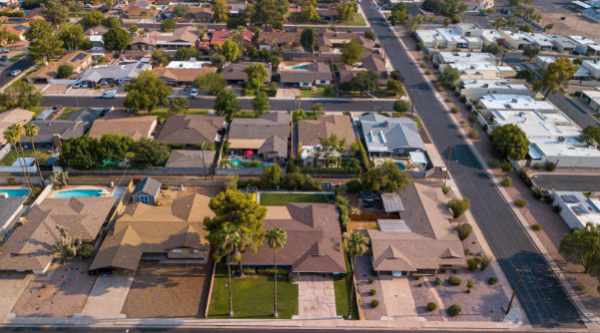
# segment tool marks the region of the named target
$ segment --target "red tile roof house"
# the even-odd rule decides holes
[[[333,76],[330,67],[331,65],[321,62],[284,61],[279,64],[278,69],[280,77],[280,81],[283,86],[294,87],[309,87],[325,85],[329,85],[333,80]]]
[[[336,207],[331,204],[313,204],[296,203],[285,206],[268,206],[264,224],[265,231],[277,227],[281,228],[287,232],[289,240],[284,248],[277,251],[277,262],[278,266],[289,268],[292,274],[314,273],[323,274],[337,274],[346,272],[340,227]],[[243,254],[242,261],[242,266],[265,267],[273,266],[273,250],[264,243],[255,254],[250,251]]]
[[[221,29],[208,32],[208,36],[210,41],[210,46],[213,48],[222,46],[225,40],[236,37],[236,34],[238,34],[238,31],[227,29]],[[245,28],[239,31],[239,40],[245,44],[251,44],[254,36],[253,32]]]

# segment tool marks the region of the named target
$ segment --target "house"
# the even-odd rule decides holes
[[[191,86],[195,80],[200,76],[205,75],[211,73],[216,73],[217,69],[216,67],[208,66],[204,66],[200,68],[184,68],[162,67],[154,68],[153,71],[164,81],[168,84],[174,86]]]
[[[42,66],[31,74],[28,78],[33,84],[48,84],[51,80],[56,78],[58,68],[63,65],[71,66],[74,74],[78,74],[89,68],[92,64],[92,55],[85,52],[68,52],[57,61],[51,61],[47,66]]]
[[[270,63],[254,62],[239,62],[235,63],[229,63],[225,64],[222,70],[222,74],[225,80],[230,84],[235,84],[246,83],[247,79],[246,69],[251,66],[260,64],[264,66],[267,71],[267,76],[266,83],[271,82],[272,70],[272,66]]]
[[[162,184],[158,181],[153,178],[149,177],[145,177],[144,179],[137,183],[131,195],[131,201],[143,203],[149,205],[157,205],[157,201],[161,188]]]
[[[296,47],[300,46],[300,39],[301,31],[267,30],[259,32],[257,40],[260,49],[271,50],[283,49],[287,49]]]
[[[35,120],[31,122],[38,127],[38,134],[34,137],[23,137],[21,140],[21,145],[26,149],[32,149],[32,141],[36,148],[41,148],[50,149],[57,146],[59,141],[69,139],[82,137],[87,129],[88,124],[81,121],[57,120]]]
[[[185,10],[182,19],[191,21],[196,22],[208,23],[212,21],[213,16],[213,12],[211,7],[204,6],[200,5],[201,6],[192,5],[188,3],[183,3],[183,6],[185,6]],[[161,13],[162,18],[165,19],[177,17],[177,6],[171,5]]]
[[[121,14],[123,18],[135,20],[151,19],[156,17],[158,14],[158,10],[147,3],[141,4],[142,1],[136,1],[138,2],[127,5],[121,10]]]
[[[382,157],[407,156],[412,151],[425,151],[425,145],[421,137],[416,122],[409,118],[392,118],[376,113],[368,113],[360,116],[359,121],[362,135],[368,154],[373,157]]]
[[[600,199],[597,194],[572,191],[552,191],[553,205],[560,207],[560,215],[564,222],[572,229],[580,229],[584,228],[589,224],[596,226],[600,224]]]
[[[242,28],[241,30],[224,29],[212,30],[208,31],[208,45],[213,48],[221,47],[227,39],[235,38],[235,40],[239,41],[243,44],[251,44],[253,40],[254,33],[246,28]]]
[[[588,90],[579,92],[580,97],[592,110],[596,112],[600,112],[600,90]]]
[[[145,70],[151,70],[151,65],[141,61],[139,62],[114,64],[108,65],[103,65],[95,66],[86,70],[81,76],[78,81],[74,86],[75,87],[93,88],[104,85],[122,85],[136,78],[139,74]]]
[[[224,117],[208,115],[173,115],[167,119],[157,137],[157,140],[163,143],[174,146],[205,147],[215,147],[216,143],[220,141],[221,137],[221,132],[225,125]]]
[[[466,64],[483,63],[496,64],[496,57],[492,54],[488,53],[470,52],[435,52],[432,56],[432,60],[434,64],[438,65],[447,64]]]
[[[280,81],[282,85],[286,86],[305,87],[309,87],[325,85],[329,85],[333,81],[333,76],[329,65],[325,63],[321,62],[284,61],[278,65],[278,71],[280,75]]]
[[[154,132],[158,124],[158,120],[156,116],[137,116],[135,117],[120,117],[116,118],[110,117],[99,118],[94,121],[90,129],[88,134],[90,137],[99,139],[106,135],[116,135],[125,136],[137,141],[141,139],[145,139],[152,138]]]
[[[493,79],[491,80],[462,80],[460,84],[460,90],[461,96],[463,96],[469,101],[476,101],[486,95],[501,94],[529,96],[531,93],[526,84],[518,80],[502,79]]]
[[[291,130],[290,127],[290,118],[289,114],[281,112],[271,112],[259,118],[234,118],[231,123],[228,136],[228,150],[231,155],[244,156],[248,158],[252,158],[256,156],[266,161],[281,161],[287,159],[288,155],[289,139]]]
[[[202,171],[208,171],[213,165],[215,158],[215,150],[172,150],[166,165],[167,168],[176,169],[192,169]]]
[[[427,49],[469,49],[473,50],[480,49],[485,45],[493,43],[499,38],[499,34],[495,31],[490,29],[481,29],[477,26],[472,24],[457,24],[446,27],[434,29],[417,30],[415,34],[417,41]]]
[[[30,121],[34,117],[34,113],[24,109],[20,108],[16,108],[11,110],[5,111],[0,113],[0,133],[4,133],[10,126],[17,124],[25,124]],[[0,146],[6,143],[4,135],[0,135]]]
[[[504,30],[500,32],[502,41],[506,46],[512,49],[523,49],[527,45],[534,46],[543,51],[548,51],[552,50],[554,46],[552,38],[545,34],[541,33],[531,33],[520,31],[512,31]]]
[[[266,216],[263,223],[265,230],[277,227],[286,231],[290,241],[281,249],[277,250],[277,266],[288,268],[292,274],[314,273],[321,274],[337,274],[346,272],[340,227],[335,206],[330,204],[305,204],[295,203],[284,206],[268,206]],[[265,244],[258,249],[257,254],[247,251],[242,258],[242,266],[268,267],[273,265],[273,250]]]
[[[479,63],[454,63],[440,66],[440,71],[443,73],[446,69],[451,68],[459,72],[460,79],[465,80],[486,80],[503,79],[515,77],[517,73],[513,67],[505,65],[501,66],[486,62]]]
[[[60,199],[49,198],[32,207],[24,218],[25,222],[16,228],[4,245],[0,249],[0,271],[32,272],[36,274],[44,274],[54,259],[53,245],[61,238],[59,230],[64,229],[71,237],[82,242],[94,244],[103,227],[111,217],[115,201],[115,197],[99,197],[95,198],[83,197],[82,198]]]
[[[552,35],[548,37],[552,40],[553,47],[556,51],[569,53],[573,53],[577,47],[577,43],[568,37],[559,35]]]
[[[199,37],[198,33],[195,27],[189,26],[185,26],[175,29],[174,31],[170,32],[151,31],[144,34],[137,35],[130,44],[130,48],[136,50],[152,50],[156,48],[170,50],[174,50],[185,47],[195,47]]]
[[[600,55],[600,42],[591,39],[584,36],[573,35],[568,37],[576,43],[575,53],[583,55],[596,56]]]
[[[523,95],[497,94],[492,94],[483,96],[478,100],[477,105],[482,113],[486,115],[495,110],[502,111],[532,111],[534,110],[544,112],[552,112],[556,110],[556,106],[549,101],[541,100],[536,100],[533,96]]]
[[[399,193],[406,209],[400,211],[400,219],[390,219],[378,220],[379,230],[367,230],[371,242],[372,258],[371,262],[373,270],[379,275],[396,277],[408,275],[423,275],[434,274],[443,269],[460,269],[466,267],[466,260],[462,243],[447,222],[450,217],[447,211],[439,204],[446,200],[440,189],[430,185],[416,182],[409,185]]]
[[[141,202],[133,203],[127,205],[122,215],[118,217],[113,228],[104,240],[89,269],[93,271],[111,270],[115,269],[135,272],[144,255],[165,262],[183,260],[190,264],[206,264],[209,260],[210,245],[206,239],[203,220],[215,216],[208,206],[210,198],[204,195],[195,193],[164,191],[160,197],[161,206],[149,205]]]
[[[299,156],[304,165],[308,165],[321,164],[327,156],[323,156],[320,152],[324,149],[321,144],[321,140],[334,136],[344,141],[344,150],[341,154],[347,156],[352,153],[351,148],[356,140],[352,123],[350,117],[343,115],[326,115],[314,120],[302,120],[297,123],[298,147]]]
[[[365,57],[358,63],[354,65],[341,64],[336,67],[338,67],[339,81],[341,83],[350,82],[357,74],[364,72],[369,72],[374,74],[380,80],[386,79],[388,73],[387,71],[385,58],[375,53],[371,53]]]
[[[0,196],[0,235],[3,235],[10,227],[12,223],[16,221],[17,217],[19,216],[23,209],[24,205],[28,198],[27,196],[17,197],[8,197]]]

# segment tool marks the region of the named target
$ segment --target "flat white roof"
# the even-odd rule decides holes
[[[440,52],[437,54],[442,63],[449,64],[456,63],[460,64],[473,63],[477,64],[481,63],[496,64],[496,57],[492,54],[488,53],[466,52]]]
[[[531,111],[536,110],[551,111],[556,110],[556,107],[551,103],[547,101],[539,101],[530,96],[505,94],[492,94],[481,97],[479,102],[484,109],[493,110],[529,110]]]
[[[595,102],[600,102],[600,90],[586,90],[580,92],[592,100],[597,101]]]
[[[600,60],[594,59],[595,60],[587,59],[582,61],[582,66],[591,70],[598,71],[600,71]]]
[[[168,68],[175,68],[194,69],[199,69],[204,67],[205,66],[210,64],[210,62],[204,61],[199,61],[191,59],[192,60],[186,61],[172,61],[165,67]]]
[[[525,132],[530,139],[539,138],[548,139],[561,137],[565,138],[574,137],[578,137],[582,130],[571,120],[561,112],[515,111],[503,111],[495,110],[491,112],[494,117],[495,122],[500,126],[508,124],[515,124]]]
[[[600,224],[600,199],[592,197],[588,198],[582,192],[570,191],[554,191],[554,199],[560,202],[569,209],[579,222],[582,228],[589,223],[596,225]]]
[[[494,80],[462,80],[462,87],[465,89],[477,89],[482,88],[493,89],[497,88],[498,89],[502,88],[506,89],[523,90],[529,90],[525,84],[515,82],[509,79],[498,79]]]
[[[600,150],[587,145],[579,140],[575,137],[571,137],[563,140],[556,138],[543,139],[539,138],[530,139],[530,152],[536,151],[547,157],[552,157],[556,159],[560,159],[560,157],[583,157],[590,158],[588,157],[600,158]]]

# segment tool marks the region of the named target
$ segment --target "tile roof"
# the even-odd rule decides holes
[[[229,135],[229,147],[233,149],[256,149],[264,151],[277,152],[279,156],[287,157],[287,152],[288,140],[291,131],[289,114],[281,112],[273,112],[267,114],[260,118],[234,118],[230,126]]]
[[[224,126],[224,118],[219,116],[205,115],[175,115],[168,118],[157,136],[157,140],[166,144],[177,145],[199,145],[205,143],[214,144],[218,139],[218,133]]]
[[[16,108],[11,110],[0,112],[0,133],[3,134],[7,128],[15,124],[19,123],[24,124],[30,121],[33,117],[34,113],[24,109]],[[4,135],[0,135],[0,145],[5,143]]]
[[[346,149],[350,149],[351,145],[356,141],[356,139],[350,117],[345,115],[325,115],[316,120],[302,120],[298,122],[298,136],[299,146],[308,146],[319,145],[321,139],[324,139],[334,135],[339,139],[343,139],[345,142]]]
[[[143,138],[151,138],[153,132],[157,125],[157,116],[137,116],[135,117],[103,118],[97,119],[94,122],[89,132],[89,136],[95,138],[100,138],[105,135],[120,135],[129,137],[134,140],[139,140]]]

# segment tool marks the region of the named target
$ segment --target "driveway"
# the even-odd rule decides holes
[[[125,317],[121,312],[122,309],[134,279],[132,275],[126,274],[113,273],[111,274],[103,274],[99,276],[89,296],[86,304],[81,314],[83,316],[99,318],[114,318]]]
[[[407,278],[393,278],[390,276],[380,276],[378,281],[383,291],[383,301],[387,310],[387,314],[386,317],[396,319],[403,319],[410,318],[414,320],[417,316],[415,302],[411,291],[409,282]]]
[[[11,312],[14,306],[34,275],[27,275],[11,273],[6,273],[1,275],[0,276],[0,288],[1,292],[0,303],[0,323],[4,323],[8,319],[7,317]]]
[[[299,301],[299,308],[298,315],[293,317],[295,319],[337,318],[336,309],[335,294],[333,281],[331,277],[316,275],[301,275],[296,281],[298,285]]]

